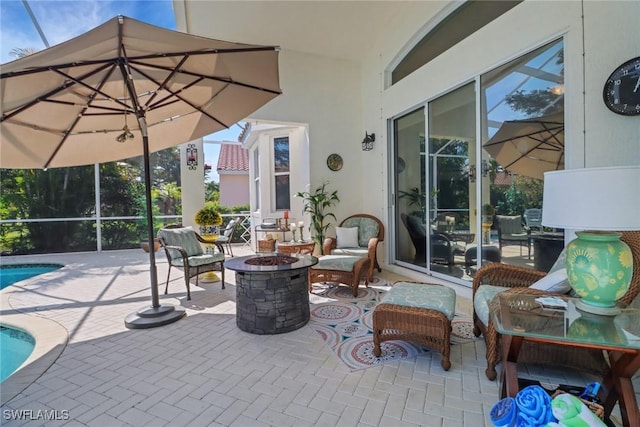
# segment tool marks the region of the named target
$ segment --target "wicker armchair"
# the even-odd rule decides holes
[[[358,227],[358,247],[350,248],[337,248],[337,238],[329,237],[324,240],[322,250],[324,255],[350,255],[364,257],[368,257],[371,261],[368,273],[368,280],[372,281],[374,269],[378,269],[378,273],[382,271],[377,259],[377,249],[378,243],[384,241],[384,226],[380,220],[372,215],[364,214],[356,214],[347,218],[340,223],[339,227]]]
[[[518,361],[523,363],[550,364],[574,369],[599,375],[603,375],[609,366],[602,351],[583,348],[570,348],[549,344],[536,344],[525,342],[520,352]],[[546,275],[546,273],[520,267],[503,264],[489,264],[479,269],[474,277],[473,286],[473,293],[474,301],[480,286],[489,284],[495,286],[510,288],[504,292],[518,293],[545,294],[549,293],[527,288],[532,284]],[[501,357],[500,352],[499,335],[496,331],[491,316],[486,326],[479,318],[474,307],[473,321],[474,325],[474,333],[477,337],[482,333],[485,338],[487,366],[485,373],[490,380],[494,380],[497,376],[495,368]],[[630,246],[633,256],[633,273],[630,287],[626,294],[619,301],[626,304],[631,303],[640,292],[640,232],[635,231],[622,232],[622,239]]]

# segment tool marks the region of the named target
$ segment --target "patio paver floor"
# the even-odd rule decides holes
[[[3,407],[3,425],[160,426],[164,425],[287,426],[489,426],[488,413],[498,398],[498,385],[485,377],[484,342],[480,340],[451,347],[452,368],[447,372],[441,370],[439,354],[427,353],[413,359],[350,372],[309,326],[287,334],[262,336],[245,333],[236,328],[234,273],[227,271],[227,289],[221,290],[219,282],[192,288],[192,301],[187,301],[181,273],[173,271],[168,296],[163,295],[167,269],[165,254],[157,253],[160,302],[185,306],[188,316],[174,324],[147,330],[127,330],[124,325],[124,317],[150,303],[148,255],[139,250],[113,252],[6,257],[1,262],[62,262],[66,268],[21,283],[3,294],[3,318],[13,309],[57,322],[68,331],[69,340],[61,355],[45,373]],[[591,380],[565,371],[532,367],[528,374],[547,383],[579,383]],[[30,419],[28,413],[22,411],[23,419],[9,419],[7,410],[28,411],[33,415],[40,409],[57,411],[60,419],[54,423]]]

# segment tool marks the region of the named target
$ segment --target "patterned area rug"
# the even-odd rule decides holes
[[[373,355],[372,313],[374,308],[380,301],[390,287],[389,283],[377,277],[367,288],[361,286],[357,297],[353,297],[351,288],[341,285],[314,283],[312,295],[310,296],[311,316],[309,324],[322,338],[344,364],[352,371],[362,369],[392,361],[414,357],[431,349],[421,345],[403,341],[386,341],[381,344],[382,354],[379,359]],[[451,344],[458,344],[474,340],[471,317],[463,314],[456,314],[452,324]]]

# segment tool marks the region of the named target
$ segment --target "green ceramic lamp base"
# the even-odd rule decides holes
[[[615,303],[628,291],[631,280],[633,261],[631,251],[628,245],[620,240],[621,234],[614,232],[581,231],[576,233],[578,237],[567,245],[567,261],[566,266],[569,283],[578,296],[583,299],[576,304],[577,308],[585,312],[602,315],[614,315],[620,313]]]
[[[614,316],[621,313],[621,309],[615,305],[611,307],[604,307],[592,305],[584,300],[578,300],[576,303],[576,307],[578,310],[592,314],[607,316]]]

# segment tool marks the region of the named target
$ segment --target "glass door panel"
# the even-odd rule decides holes
[[[563,40],[559,39],[528,53],[481,76],[481,121],[483,169],[482,205],[484,216],[484,244],[492,247],[492,251],[499,254],[503,263],[547,271],[551,264],[546,260],[558,254],[550,255],[543,248],[543,242],[553,239],[562,240],[562,233],[556,230],[546,229],[541,225],[543,182],[544,171],[564,168],[564,59]]]
[[[472,280],[465,267],[465,254],[468,248],[477,243],[475,195],[477,169],[475,160],[476,142],[476,112],[475,83],[472,82],[432,101],[428,105],[428,184],[429,204],[428,209],[429,239],[429,265],[433,272],[467,281]]]
[[[427,239],[426,208],[425,151],[425,121],[424,108],[420,108],[393,121],[393,129],[395,146],[394,154],[395,184],[395,227],[396,233],[395,260],[426,268],[426,251]]]

